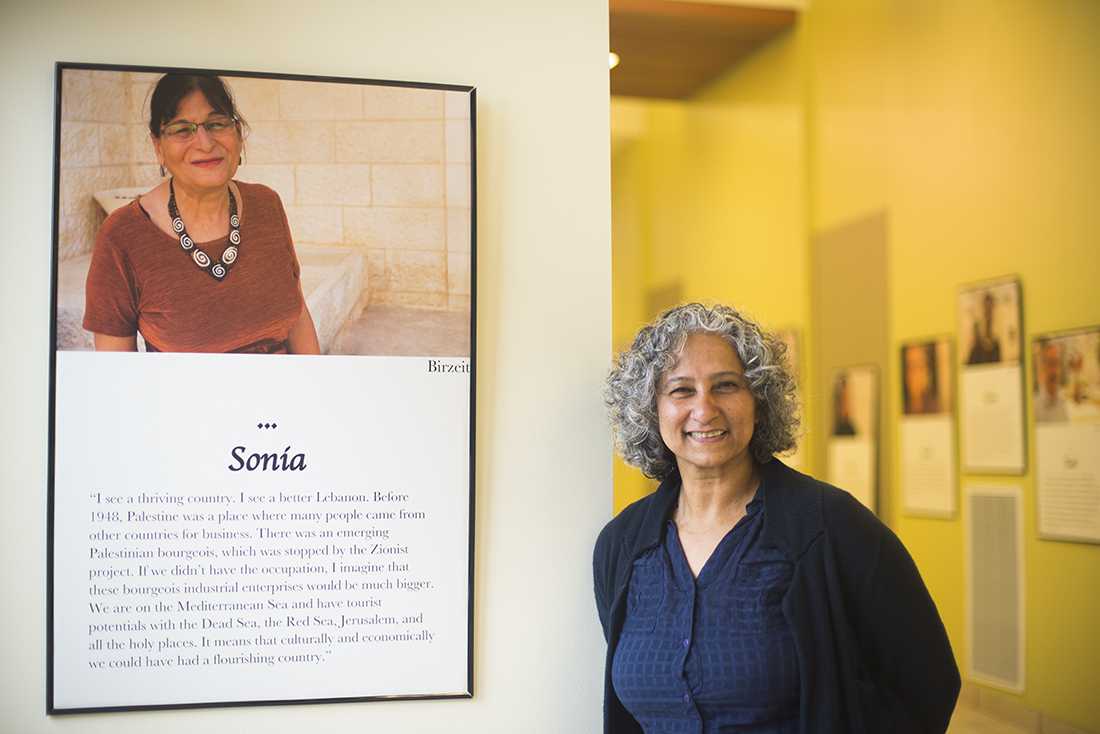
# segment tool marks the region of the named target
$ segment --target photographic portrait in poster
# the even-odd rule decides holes
[[[1022,474],[1026,468],[1022,359],[1022,299],[1020,281],[1006,278],[962,287],[958,296],[958,305],[962,450],[962,463],[965,470],[975,472]]]
[[[776,335],[783,343],[786,348],[786,359],[792,375],[796,381],[797,399],[801,406],[802,400],[802,377],[800,341],[798,331],[794,329],[781,329],[776,331]],[[788,454],[781,457],[782,461],[796,470],[805,471],[805,435],[798,435],[798,442],[795,448]]]
[[[952,369],[951,342],[947,339],[904,343],[900,349],[901,365],[902,411],[899,428],[903,506],[907,513],[949,517],[955,513],[957,476],[955,453],[954,400],[951,377]]]
[[[474,90],[471,86],[64,63],[57,65],[57,178],[50,442],[49,712],[55,713],[183,706],[470,696],[471,687],[474,254]]]
[[[872,511],[877,510],[878,387],[878,372],[873,366],[859,366],[838,370],[833,379],[831,423],[832,429],[828,442],[827,457],[828,482],[844,488]]]
[[[1087,329],[1040,335],[1033,338],[1031,347],[1033,366],[1032,400],[1035,422],[1038,486],[1039,534],[1042,538],[1100,543],[1100,326]]]

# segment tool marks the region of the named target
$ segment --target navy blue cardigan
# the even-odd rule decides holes
[[[765,495],[765,524],[758,542],[780,549],[795,566],[791,586],[783,602],[783,612],[794,634],[800,668],[800,731],[804,734],[928,734],[946,731],[960,688],[960,677],[943,624],[911,558],[894,533],[849,494],[793,470],[775,459],[762,466]],[[678,475],[662,483],[655,493],[627,507],[601,531],[594,552],[595,599],[608,646],[605,669],[604,731],[608,734],[641,734],[642,730],[616,697],[611,681],[611,663],[625,617],[627,592],[634,560],[647,549],[656,546],[677,502],[681,482]]]

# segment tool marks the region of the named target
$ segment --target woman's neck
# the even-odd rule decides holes
[[[676,516],[677,524],[683,526],[729,525],[742,517],[749,502],[753,499],[760,483],[759,468],[755,462],[750,460],[734,466],[705,471],[681,466],[682,485]]]
[[[173,187],[177,206],[187,226],[192,227],[215,225],[225,221],[228,216],[228,199],[229,193],[228,186],[212,190],[191,190],[173,180]]]

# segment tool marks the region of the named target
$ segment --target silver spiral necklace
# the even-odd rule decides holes
[[[217,261],[213,261],[207,253],[197,246],[187,231],[179,212],[175,197],[173,179],[169,179],[169,188],[168,211],[171,218],[171,225],[183,250],[197,267],[206,272],[218,282],[222,281],[238,258],[241,241],[237,204],[231,188],[227,187],[229,198],[229,221],[230,225],[229,244]]]

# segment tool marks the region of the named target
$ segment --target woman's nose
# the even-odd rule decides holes
[[[202,125],[198,125],[195,134],[195,141],[201,148],[206,149],[213,147],[214,141],[214,136]]]
[[[717,412],[716,407],[710,394],[705,391],[700,391],[696,395],[691,407],[692,417],[697,420],[702,421],[708,420],[714,416]]]

